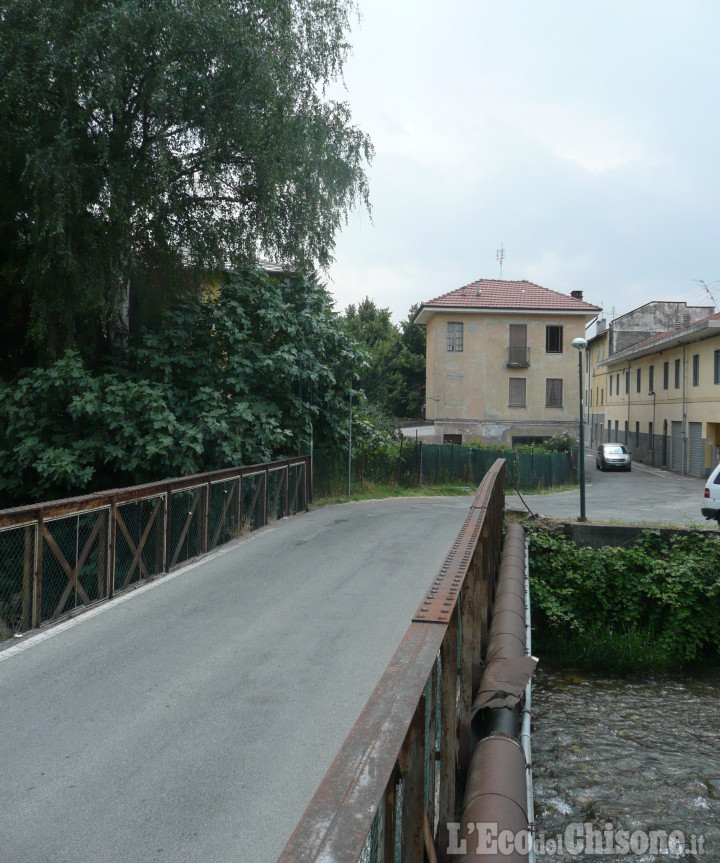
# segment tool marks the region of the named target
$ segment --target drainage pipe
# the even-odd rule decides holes
[[[532,694],[532,678],[527,683],[525,692],[520,739],[526,762],[526,786],[528,827],[530,838],[530,845],[528,857],[528,863],[535,863],[534,841],[535,837],[534,804],[531,746]],[[531,619],[530,588],[529,579],[529,538],[526,538],[525,559],[525,573],[526,639],[526,652],[527,656],[532,656]]]
[[[458,840],[466,845],[461,852],[461,863],[482,859],[486,863],[528,863],[531,840],[527,787],[527,757],[520,740],[520,718],[521,702],[535,663],[526,650],[528,626],[526,575],[527,569],[527,545],[523,527],[513,523],[506,530],[493,607],[485,669],[473,707],[472,736],[479,741],[473,751],[469,767],[462,818]],[[502,836],[515,838],[513,844],[501,846],[497,840]],[[495,836],[487,832],[491,825]]]

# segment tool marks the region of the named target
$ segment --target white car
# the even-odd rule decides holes
[[[707,519],[712,519],[717,520],[720,526],[720,463],[712,472],[706,482],[704,493],[704,499],[701,514]]]

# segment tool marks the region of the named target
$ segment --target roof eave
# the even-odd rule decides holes
[[[615,362],[637,358],[657,353],[670,348],[699,341],[720,334],[720,320],[710,320],[689,328],[675,332],[650,344],[642,346],[634,346],[613,354],[597,364],[599,365],[609,365]]]
[[[427,324],[431,316],[438,313],[463,314],[481,313],[486,314],[518,314],[529,313],[547,315],[564,315],[583,316],[589,320],[596,316],[601,309],[597,307],[592,307],[588,309],[568,309],[549,307],[479,307],[439,305],[423,305],[413,321],[418,324]]]

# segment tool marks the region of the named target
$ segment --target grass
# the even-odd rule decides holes
[[[644,674],[652,672],[665,672],[678,670],[683,664],[678,656],[655,642],[653,634],[640,628],[631,628],[626,630],[593,630],[580,633],[559,633],[554,636],[547,633],[534,646],[537,652],[579,669],[620,674]]]
[[[354,501],[396,498],[401,497],[416,497],[420,496],[429,497],[469,496],[475,492],[475,488],[458,482],[434,485],[426,485],[410,488],[387,484],[364,483],[363,485],[353,484],[351,488],[351,496],[341,492],[316,498],[313,502],[313,507],[317,507]]]

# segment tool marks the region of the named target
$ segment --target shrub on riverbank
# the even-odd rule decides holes
[[[658,531],[646,531],[632,546],[595,549],[581,546],[545,530],[530,531],[531,592],[536,649],[584,668],[617,671],[665,670],[690,663],[709,654],[720,655],[720,537],[712,534],[662,537]]]

